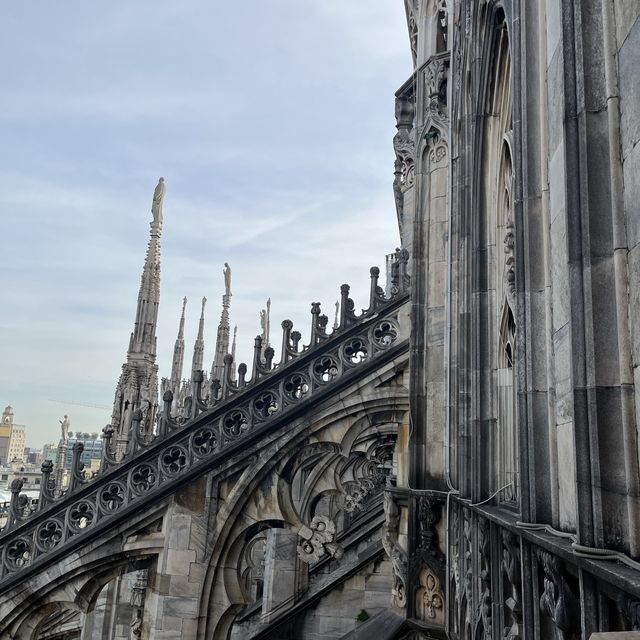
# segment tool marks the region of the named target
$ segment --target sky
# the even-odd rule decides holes
[[[393,189],[394,92],[412,72],[403,3],[398,0],[245,0],[241,2],[137,0],[133,2],[69,0],[63,3],[43,0],[8,4],[0,24],[0,217],[0,406],[13,405],[15,422],[26,425],[28,447],[59,440],[59,420],[68,413],[72,431],[99,431],[109,422],[114,393],[132,328],[149,230],[151,200],[159,175],[166,179],[161,257],[161,299],[157,333],[160,376],[169,376],[182,298],[187,296],[185,374],[190,366],[202,295],[206,297],[205,367],[210,368],[221,307],[224,261],[232,267],[231,323],[238,326],[238,359],[250,361],[254,336],[260,333],[260,311],[271,297],[271,343],[280,345],[280,321],[290,318],[306,339],[309,333],[311,301],[320,301],[331,322],[341,283],[350,283],[356,307],[366,307],[370,265],[384,266],[384,256],[398,245]]]

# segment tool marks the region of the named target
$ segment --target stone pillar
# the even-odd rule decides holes
[[[206,478],[203,477],[190,484],[174,495],[163,522],[164,548],[158,557],[157,567],[149,572],[149,583],[144,602],[143,639],[147,631],[154,640],[172,640],[182,638],[195,638],[197,633],[199,605],[206,568],[207,514]]]
[[[264,585],[263,597],[262,622],[267,623],[293,605],[296,591],[296,579],[297,549],[298,536],[296,532],[283,529],[272,529],[268,531],[265,554]]]
[[[55,494],[58,498],[62,493],[64,489],[63,485],[64,481],[64,469],[67,451],[67,441],[62,439],[59,442],[56,463],[55,488]]]

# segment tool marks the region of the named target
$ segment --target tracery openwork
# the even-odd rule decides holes
[[[267,366],[259,357],[255,359],[252,381],[246,381],[240,367],[237,382],[232,379],[230,355],[225,360],[225,378],[221,381],[220,394],[207,401],[202,397],[202,376],[196,376],[193,410],[190,422],[183,424],[170,415],[173,398],[170,392],[165,394],[163,412],[159,418],[155,435],[140,437],[141,412],[134,412],[131,443],[123,460],[118,462],[109,442],[114,435],[112,426],[104,430],[106,453],[101,473],[92,479],[85,478],[80,465],[81,447],[75,448],[72,468],[78,470],[78,477],[62,497],[56,498],[51,483],[52,464],[43,463],[42,496],[36,513],[25,506],[21,482],[12,487],[10,515],[0,537],[2,582],[15,581],[19,572],[36,561],[38,567],[46,561],[46,555],[76,541],[86,540],[98,524],[143,507],[160,491],[165,492],[212,468],[236,442],[255,437],[265,429],[280,426],[289,414],[304,402],[329,394],[336,382],[358,372],[366,364],[408,348],[405,343],[399,344],[399,310],[407,300],[406,254],[399,252],[396,269],[396,291],[387,299],[378,283],[378,268],[371,269],[371,291],[369,308],[357,315],[346,284],[341,289],[340,324],[332,334],[326,334],[324,317],[319,314],[319,304],[312,312],[314,326],[312,344],[299,351],[292,346],[290,327],[284,326],[283,355],[280,364]],[[323,536],[324,549],[330,543],[327,523],[318,521],[310,540]]]

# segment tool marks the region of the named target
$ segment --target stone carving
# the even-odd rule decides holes
[[[407,271],[409,256],[408,250],[403,248],[396,248],[394,258],[391,267],[391,291],[393,295],[398,291],[405,289],[409,287],[409,276]]]
[[[224,274],[225,294],[227,297],[231,296],[231,270],[229,265],[226,261],[224,264],[223,276]],[[186,302],[186,297],[185,300]]]
[[[422,620],[438,624],[444,624],[444,595],[441,589],[439,579],[431,569],[423,568],[419,575],[419,586],[416,595],[416,614]]]
[[[60,420],[59,422],[61,426],[61,439],[64,443],[68,440],[68,436],[70,424],[69,417],[65,414],[63,420]]]
[[[413,129],[415,109],[413,88],[409,88],[405,94],[398,96],[395,103],[395,112],[397,132],[393,140],[393,145],[396,158],[394,164],[394,180],[393,187],[397,213],[401,234],[402,230],[404,207],[404,192],[414,185],[415,177],[415,145]]]
[[[425,123],[431,120],[439,122],[446,122],[447,84],[449,69],[449,60],[448,56],[435,56],[430,59],[424,70],[424,107],[423,120]]]
[[[473,569],[472,558],[473,554],[472,547],[471,513],[465,509],[463,520],[463,539],[464,549],[462,561],[462,566],[464,574],[463,597],[466,603],[465,611],[466,611],[464,622],[467,626],[471,624],[471,604],[473,601],[472,587],[473,581]]]
[[[422,71],[423,97],[419,123],[421,135],[426,142],[429,153],[428,157],[431,168],[445,160],[448,154],[447,143],[449,124],[447,101],[447,87],[449,72],[449,53],[432,56]]]
[[[133,608],[132,619],[130,623],[130,631],[129,636],[130,640],[139,640],[142,636],[143,617],[144,605],[144,598],[148,580],[148,574],[147,570],[140,570],[137,573],[135,582],[131,589],[130,603]]]
[[[393,572],[392,601],[392,605],[401,608],[406,607],[407,555],[398,542],[400,515],[400,511],[391,491],[384,491],[384,502],[385,522],[383,526],[382,544],[392,564]]]
[[[266,351],[269,347],[270,333],[270,319],[271,299],[267,298],[266,307],[260,311],[260,322],[262,343],[261,341],[262,349],[261,357],[264,361]]]
[[[431,167],[432,168],[441,163],[446,159],[447,153],[447,146],[445,141],[440,138],[439,132],[436,130],[432,130],[434,133],[429,154],[429,159]]]
[[[348,513],[353,513],[362,510],[365,504],[366,499],[374,488],[374,484],[373,481],[366,479],[360,479],[360,480],[350,483],[347,488],[348,490],[345,496],[344,510]]]
[[[440,552],[437,546],[437,535],[434,526],[439,518],[439,504],[438,500],[435,496],[427,495],[417,496],[418,539],[418,548],[436,557],[440,556]]]
[[[483,627],[485,640],[492,640],[492,608],[491,585],[491,573],[489,553],[489,525],[487,520],[481,518],[479,521],[479,545],[480,567],[480,590],[479,617]]]
[[[413,186],[415,179],[415,145],[411,131],[406,128],[398,129],[398,131],[394,137],[393,143],[397,161],[399,163],[400,173],[399,185],[402,192]]]
[[[412,498],[414,515],[414,526],[416,545],[410,559],[410,573],[409,582],[417,585],[414,602],[417,614],[422,620],[432,622],[437,618],[437,624],[444,624],[444,594],[441,588],[441,580],[440,573],[444,573],[444,557],[438,546],[438,538],[435,526],[440,518],[441,504],[437,496],[420,494]]]
[[[509,640],[520,640],[521,636],[521,627],[522,615],[520,594],[521,590],[520,553],[520,547],[518,538],[512,533],[506,530],[502,530],[503,555],[502,564],[502,568],[511,586],[511,594],[506,597],[505,605],[510,613],[511,625],[505,629],[504,637]]]
[[[449,551],[451,559],[450,563],[452,580],[451,581],[449,599],[453,606],[450,616],[451,625],[454,633],[459,633],[459,618],[461,594],[460,589],[460,569],[459,565],[460,559],[459,530],[459,509],[456,503],[450,506],[450,547]]]
[[[551,618],[554,624],[554,635],[556,640],[569,640],[579,636],[579,627],[580,613],[578,601],[568,585],[563,575],[559,558],[543,550],[538,550],[538,558],[542,564],[544,573],[543,584],[543,592],[540,598],[540,608],[543,613]]]
[[[328,554],[334,557],[338,558],[342,556],[342,550],[334,541],[336,529],[335,525],[328,517],[319,515],[313,518],[309,526],[303,526],[298,533],[302,539],[301,543],[297,546],[298,557],[303,561],[309,564],[316,562]]]
[[[163,221],[162,212],[163,201],[165,190],[164,178],[160,177],[153,195],[152,207],[153,221],[156,225],[160,224],[161,225]]]
[[[509,302],[512,307],[514,307],[515,285],[515,259],[514,252],[515,244],[514,227],[513,222],[510,217],[505,224],[506,231],[504,241],[505,262],[503,278],[504,280],[503,286]]]

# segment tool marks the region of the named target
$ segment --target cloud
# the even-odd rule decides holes
[[[227,260],[233,268],[232,323],[238,323],[239,358],[250,361],[253,337],[260,331],[259,311],[271,296],[274,347],[279,345],[278,326],[287,317],[308,337],[310,301],[320,300],[330,317],[342,282],[352,283],[356,307],[366,307],[370,265],[380,264],[397,243],[392,181],[393,93],[411,71],[403,9],[385,0],[368,0],[366,8],[354,0],[312,0],[303,6],[291,0],[214,3],[204,1],[115,3],[72,0],[61,5],[22,3],[11,7],[0,26],[0,71],[2,75],[0,125],[0,233],[4,239],[2,271],[3,312],[0,316],[0,402],[13,404],[18,422],[27,424],[30,446],[58,438],[58,418],[67,411],[76,430],[96,431],[108,420],[110,411],[49,401],[62,400],[109,405],[126,351],[148,237],[151,197],[159,175],[167,180],[162,248],[162,283],[158,335],[158,358],[161,374],[168,374],[182,298],[188,296],[185,363],[190,363],[201,297],[207,295],[206,362],[211,363],[223,287],[222,265]]]

